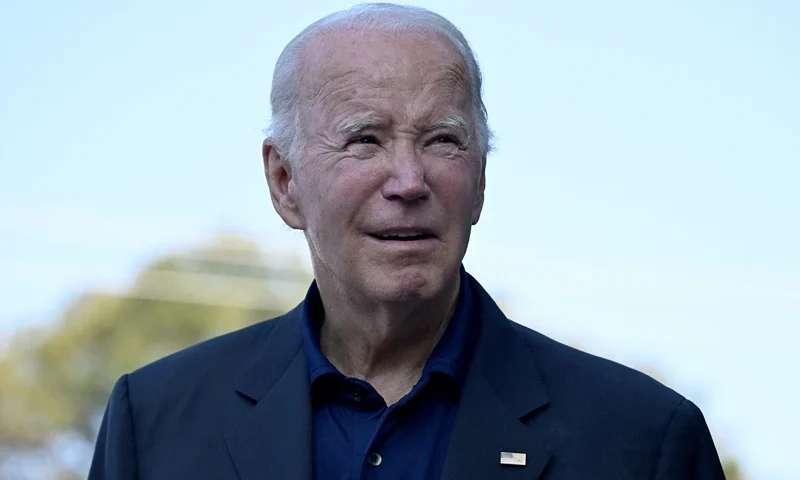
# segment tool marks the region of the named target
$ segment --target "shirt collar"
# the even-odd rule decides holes
[[[456,308],[447,329],[434,349],[423,370],[423,379],[434,373],[441,374],[450,380],[460,391],[477,339],[478,323],[475,318],[474,295],[468,276],[463,266],[460,267],[460,288]],[[320,329],[324,319],[324,311],[316,280],[311,285],[301,306],[302,332],[310,379],[312,386],[323,376],[331,375],[341,377],[343,376],[333,364],[325,357],[320,346]]]

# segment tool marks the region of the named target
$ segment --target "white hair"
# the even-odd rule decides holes
[[[274,71],[270,101],[272,114],[271,123],[265,132],[272,142],[276,151],[291,163],[302,151],[301,127],[301,49],[310,39],[323,32],[339,28],[352,29],[358,31],[377,31],[389,33],[428,32],[441,35],[457,50],[464,64],[472,107],[478,145],[482,158],[490,153],[493,136],[489,128],[487,112],[482,97],[482,75],[476,59],[466,39],[456,26],[442,16],[423,8],[387,3],[366,3],[328,15],[310,25],[290,41],[279,56]]]

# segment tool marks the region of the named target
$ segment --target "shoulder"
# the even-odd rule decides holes
[[[691,401],[648,375],[615,362],[578,350],[511,321],[512,327],[527,348],[547,396],[547,403],[538,415],[532,415],[525,421],[530,425],[535,422],[540,431],[547,431],[549,444],[559,452],[562,461],[558,469],[568,478],[586,478],[599,472],[609,472],[608,478],[723,478],[717,454],[702,413]]]
[[[238,377],[237,373],[246,368],[275,332],[279,325],[290,322],[289,313],[272,319],[265,320],[250,326],[219,336],[207,340],[159,359],[136,370],[128,375],[128,381],[132,392],[140,398],[168,391],[175,392],[192,388],[199,383],[222,385],[228,383],[233,386]]]
[[[617,413],[630,418],[638,415],[642,417],[664,416],[669,417],[685,399],[682,395],[646,374],[616,362],[574,348],[512,321],[512,326],[527,346],[545,385],[553,405],[563,404],[601,414]]]

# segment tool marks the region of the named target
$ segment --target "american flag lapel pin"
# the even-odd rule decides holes
[[[501,465],[526,466],[526,453],[506,452],[500,452],[500,461]]]

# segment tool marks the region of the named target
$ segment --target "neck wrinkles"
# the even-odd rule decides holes
[[[320,292],[325,312],[325,319],[320,332],[320,345],[324,354],[343,374],[379,384],[383,377],[418,379],[426,361],[446,330],[456,308],[461,278],[457,273],[454,280],[448,283],[448,288],[435,298],[425,301],[414,301],[388,305],[371,302],[359,301],[343,292],[331,291],[320,285]]]

